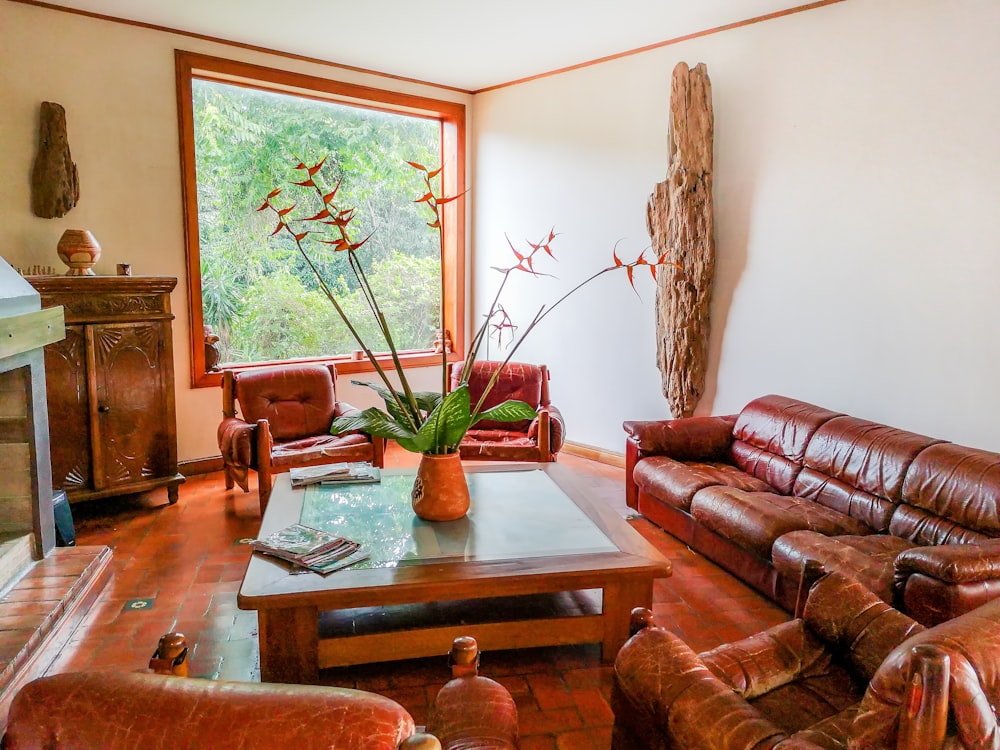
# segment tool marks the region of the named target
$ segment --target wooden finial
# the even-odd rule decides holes
[[[449,662],[452,668],[452,677],[474,676],[478,675],[479,657],[479,651],[478,644],[475,638],[468,636],[462,636],[454,639],[449,658]]]
[[[158,646],[150,660],[149,667],[154,673],[186,677],[188,676],[188,665],[187,660],[188,650],[185,637],[182,633],[173,632],[161,635]]]
[[[657,627],[655,620],[655,615],[649,609],[642,607],[635,607],[630,614],[630,623],[629,630],[631,636],[645,629]]]

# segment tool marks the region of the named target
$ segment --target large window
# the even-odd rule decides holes
[[[303,179],[295,164],[316,164],[326,158],[321,177],[339,185],[338,202],[355,209],[354,235],[369,238],[362,253],[365,270],[386,315],[397,346],[413,365],[427,364],[439,328],[441,267],[444,263],[447,306],[444,326],[461,349],[463,202],[444,223],[444,253],[435,232],[428,230],[425,205],[413,201],[422,194],[423,180],[405,161],[442,166],[442,191],[453,194],[464,190],[464,109],[463,105],[356,86],[178,51],[177,61],[191,311],[192,384],[205,386],[219,382],[217,373],[207,371],[213,353],[206,355],[205,334],[210,328],[223,367],[248,367],[278,361],[319,359],[341,361],[340,369],[363,369],[366,364],[351,358],[358,346],[318,286],[318,282],[287,232],[270,236],[273,213],[255,211],[270,190]],[[307,251],[373,350],[382,350],[374,321],[368,322],[360,292],[351,286],[345,255],[316,242]]]

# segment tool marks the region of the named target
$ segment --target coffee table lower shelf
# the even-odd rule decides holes
[[[610,662],[628,637],[629,613],[634,606],[651,606],[652,579],[630,582],[621,582],[599,589],[375,607],[364,607],[324,612],[313,606],[258,610],[261,677],[263,682],[316,683],[323,668],[443,655],[447,653],[455,636],[472,635],[486,651],[588,643],[600,644],[604,661]]]
[[[601,593],[595,590],[554,594],[438,602],[419,605],[401,605],[385,608],[362,608],[320,614],[318,664],[322,668],[446,654],[454,637],[472,634],[484,650],[537,647],[602,641],[604,627],[601,616]],[[505,613],[504,620],[498,620],[496,613]]]

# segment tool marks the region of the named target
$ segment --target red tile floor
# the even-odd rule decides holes
[[[191,478],[181,487],[179,503],[167,506],[165,492],[74,506],[78,545],[107,545],[114,550],[114,575],[79,629],[54,662],[48,673],[76,670],[143,670],[161,634],[177,629],[187,635],[192,675],[218,679],[259,680],[256,613],[237,610],[236,595],[250,553],[241,540],[255,535],[259,522],[256,493],[225,492],[221,472]],[[483,653],[481,672],[505,684],[518,704],[523,750],[608,750],[613,719],[609,704],[611,668],[601,664],[598,647],[582,646]],[[699,651],[742,637],[788,619],[787,614],[647,521],[637,518],[632,525],[673,562],[673,577],[655,582],[653,607],[660,621]],[[428,703],[449,676],[444,657],[322,671],[323,683],[376,691],[397,700],[410,711],[419,725],[425,721]],[[631,515],[624,502],[623,470],[564,454],[559,461],[590,477],[595,492],[624,515]],[[388,465],[413,465],[412,456],[401,451],[389,451]]]

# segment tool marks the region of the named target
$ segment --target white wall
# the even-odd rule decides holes
[[[523,296],[507,307],[522,324],[555,290],[608,263],[612,247],[622,237],[622,256],[633,256],[647,244],[644,209],[650,189],[665,176],[669,81],[676,61],[706,62],[712,80],[716,123],[715,189],[718,266],[713,301],[708,386],[697,413],[732,413],[759,394],[782,393],[895,426],[991,450],[1000,450],[1000,230],[996,219],[1000,196],[1000,45],[1000,5],[992,0],[853,0],[476,96],[475,186],[476,308],[481,313],[495,287],[487,267],[507,262],[504,237],[535,239],[555,224],[561,283],[523,284]],[[569,439],[615,451],[623,450],[622,420],[667,417],[655,361],[653,288],[643,282],[640,303],[622,278],[606,278],[579,294],[529,339],[518,357],[550,364],[553,398],[567,417]]]
[[[180,279],[173,296],[179,458],[184,460],[218,455],[215,433],[221,414],[221,394],[217,388],[190,388],[186,263],[184,250],[174,60],[175,48],[454,101],[470,101],[466,95],[296,61],[186,37],[10,2],[1,2],[0,11],[0,161],[4,178],[0,182],[0,222],[4,229],[0,255],[16,266],[39,264],[63,268],[55,254],[55,246],[65,228],[90,228],[102,246],[103,254],[95,269],[98,274],[114,274],[117,262],[131,263],[135,275],[170,275]],[[40,219],[30,211],[30,175],[36,148],[39,103],[46,100],[66,107],[70,150],[80,172],[81,202],[62,219]],[[346,377],[338,382],[338,395],[358,405],[374,403],[368,390],[351,385]],[[423,372],[416,379],[429,379]]]
[[[994,218],[1000,203],[1000,103],[995,95],[1000,77],[1000,5],[991,0],[852,0],[478,96],[472,101],[476,300],[481,309],[497,278],[488,266],[507,262],[505,232],[514,240],[537,239],[555,225],[558,280],[517,280],[522,302],[508,305],[519,323],[568,285],[608,263],[616,240],[624,257],[646,248],[644,206],[651,187],[665,175],[669,76],[676,61],[706,62],[713,82],[716,119],[716,216],[718,260],[708,389],[698,412],[730,413],[762,393],[777,392],[957,442],[1000,451],[1000,397],[995,374],[1000,368],[1000,231]],[[215,433],[220,407],[217,389],[190,389],[173,53],[174,47],[445,98],[464,97],[162,33],[10,2],[0,4],[0,214],[5,231],[0,254],[14,264],[57,264],[54,247],[64,228],[89,227],[104,245],[98,273],[113,274],[116,262],[130,262],[137,274],[171,274],[181,280],[174,294],[179,449],[182,460],[216,455]],[[603,278],[561,308],[529,339],[520,356],[552,366],[553,396],[568,418],[570,440],[616,451],[623,450],[622,419],[667,417],[654,358],[652,285],[640,280],[641,301],[621,278]],[[63,219],[41,220],[30,213],[29,176],[34,155],[39,101],[59,101],[68,111],[70,145],[81,174],[82,202]],[[354,402],[366,398],[343,380],[342,394]]]

